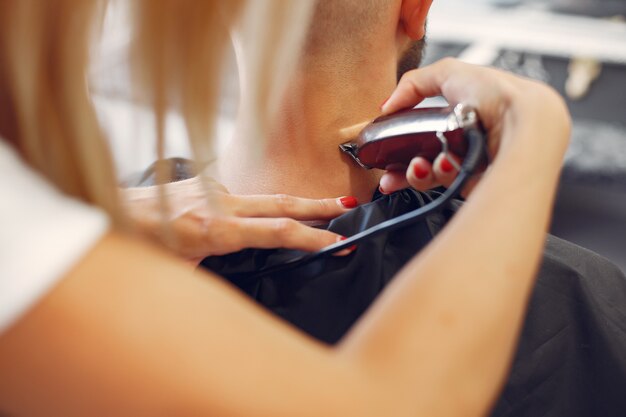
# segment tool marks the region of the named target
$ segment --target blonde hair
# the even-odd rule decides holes
[[[103,5],[101,1],[61,0],[48,1],[26,0],[0,0],[0,92],[3,116],[0,125],[0,135],[14,145],[28,164],[46,177],[65,193],[102,207],[117,218],[119,206],[112,161],[101,132],[86,86],[86,70],[89,58],[88,53],[95,20]]]
[[[103,208],[116,220],[123,219],[112,158],[94,110],[87,85],[87,72],[90,48],[107,4],[106,0],[0,0],[0,135],[16,147],[28,164],[40,172],[65,193]],[[285,71],[294,67],[298,56],[298,46],[304,37],[313,1],[255,0],[249,4],[255,9],[244,13],[245,0],[212,1],[186,0],[134,0],[133,68],[139,87],[140,99],[150,104],[156,114],[158,148],[163,155],[165,113],[175,107],[183,115],[195,156],[199,159],[212,152],[211,138],[222,72],[221,58],[232,26],[239,21],[240,27],[251,26],[263,36],[244,35],[249,41],[256,40],[258,44],[249,49],[256,51],[244,76],[248,86],[248,100],[251,125],[258,124],[252,143],[262,142],[264,125],[275,109]],[[264,15],[255,17],[261,7]]]

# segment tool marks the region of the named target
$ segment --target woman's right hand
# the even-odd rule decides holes
[[[448,58],[429,66],[406,73],[382,109],[384,115],[417,105],[427,97],[442,95],[452,104],[464,103],[477,109],[484,127],[489,133],[489,152],[492,162],[500,152],[513,148],[516,137],[552,138],[550,141],[539,141],[534,145],[538,156],[545,152],[565,152],[570,132],[570,119],[565,103],[559,95],[547,85],[495,69],[466,64],[452,58]],[[406,172],[386,172],[379,183],[386,194],[411,186],[420,190],[426,190],[442,185],[448,187],[454,180],[458,172],[442,153],[432,164],[424,158],[414,158]],[[480,179],[478,174],[469,184],[464,194],[468,195]],[[461,158],[452,155],[459,163]]]

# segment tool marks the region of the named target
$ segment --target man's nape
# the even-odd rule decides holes
[[[320,0],[316,8],[302,58],[294,77],[288,83],[287,92],[277,118],[273,121],[267,140],[267,158],[261,166],[235,138],[228,147],[220,165],[220,179],[231,192],[243,194],[260,193],[272,194],[284,193],[313,198],[353,195],[361,202],[369,201],[378,184],[380,172],[363,170],[339,152],[338,146],[343,140],[338,133],[342,128],[378,117],[382,103],[395,88],[399,71],[406,71],[418,66],[424,45],[423,39],[411,39],[408,33],[423,32],[426,18],[423,7],[427,10],[431,2],[427,0],[342,0]],[[424,19],[414,19],[422,12]],[[408,25],[419,26],[408,31]]]

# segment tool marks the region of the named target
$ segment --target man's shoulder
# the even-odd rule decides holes
[[[626,278],[621,270],[613,262],[594,252],[550,234],[546,242],[543,259],[538,277],[537,287],[550,288],[557,291],[567,290],[568,293],[584,294],[588,296],[592,294],[606,300],[615,299],[626,300]]]
[[[605,272],[609,272],[622,274],[621,270],[613,263],[606,258],[590,250],[573,243],[552,235],[548,235],[547,238],[545,248],[544,264],[549,263],[569,268],[573,271],[585,272],[591,270],[600,269]]]

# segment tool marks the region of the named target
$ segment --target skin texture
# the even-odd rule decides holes
[[[418,102],[425,96],[442,93],[453,102],[462,101],[475,105],[491,132],[490,145],[497,153],[494,163],[446,229],[399,274],[376,303],[336,347],[323,346],[267,314],[215,277],[191,271],[181,262],[152,247],[113,232],[103,239],[38,305],[0,337],[0,408],[5,414],[36,416],[153,416],[158,415],[291,416],[348,415],[371,416],[480,416],[486,413],[506,373],[540,257],[570,125],[566,107],[556,93],[545,86],[496,71],[447,60],[406,75],[384,110],[390,112]],[[542,181],[526,180],[540,171]]]

